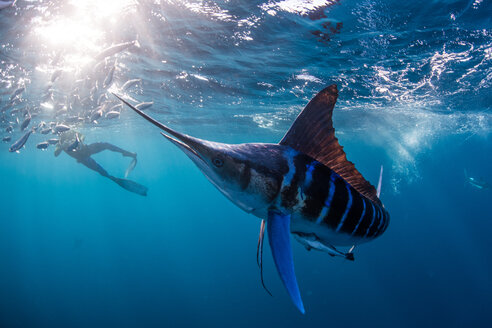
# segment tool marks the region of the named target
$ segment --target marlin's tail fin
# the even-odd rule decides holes
[[[114,177],[110,177],[111,180],[115,182],[123,188],[129,191],[143,196],[147,196],[147,194],[148,188],[142,185],[131,180],[118,178]]]

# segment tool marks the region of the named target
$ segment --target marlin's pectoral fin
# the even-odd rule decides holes
[[[305,312],[295,274],[293,260],[292,250],[290,240],[290,215],[284,215],[279,212],[270,210],[268,214],[267,228],[268,238],[274,261],[281,279],[289,294],[293,302],[300,311],[303,315]]]

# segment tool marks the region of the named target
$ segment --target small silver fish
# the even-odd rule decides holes
[[[48,148],[49,144],[48,142],[44,141],[45,142],[41,142],[36,145],[36,148],[39,149],[44,150]]]
[[[55,138],[50,138],[52,139],[48,139],[47,141],[50,145],[54,145],[58,143],[59,141],[59,139]]]
[[[10,6],[15,2],[13,0],[11,1],[0,1],[0,10],[3,9],[4,9]]]
[[[126,90],[135,85],[136,85],[142,81],[141,79],[131,79],[124,83],[122,87],[121,86],[121,90],[125,91]]]
[[[95,111],[94,111],[91,116],[90,119],[91,122],[97,121],[97,119],[99,119],[103,114],[102,110],[100,109]]]
[[[32,132],[34,131],[30,130],[27,132],[13,144],[10,146],[9,151],[10,152],[15,152],[22,148],[24,146]]]
[[[23,87],[19,87],[21,88],[17,88],[11,95],[9,99],[11,101],[15,100],[13,99],[15,98],[25,90],[25,88]]]
[[[116,111],[120,112],[123,106],[122,104],[119,104],[115,105],[108,110],[110,111]]]
[[[113,80],[113,77],[115,69],[115,65],[113,65],[107,75],[103,83],[103,88],[108,88],[111,84]]]
[[[55,132],[58,133],[64,132],[70,130],[70,127],[67,126],[63,124],[59,124],[55,126],[54,129]]]
[[[40,133],[44,135],[48,134],[53,131],[52,130],[51,128],[44,128]]]
[[[51,81],[52,83],[56,81],[61,75],[63,71],[60,69],[58,69],[54,71],[51,77]]]
[[[144,110],[150,107],[154,104],[153,100],[152,102],[143,102],[136,105],[135,107],[140,110]]]
[[[30,115],[26,117],[20,126],[20,131],[24,131],[30,123],[31,121],[31,115]]]
[[[106,113],[105,117],[109,119],[119,118],[118,117],[120,116],[120,112],[116,111],[110,111]]]
[[[137,158],[135,157],[129,165],[125,172],[125,173],[124,177],[127,178],[128,176],[135,167],[137,163]]]
[[[105,58],[113,55],[125,50],[130,47],[134,45],[138,46],[138,42],[136,41],[129,41],[131,42],[127,42],[114,45],[107,48],[102,51],[97,55],[95,57],[96,60],[101,60]]]
[[[108,99],[105,93],[102,93],[99,97],[97,101],[97,105],[99,106],[105,101]]]
[[[7,142],[11,141],[11,136],[7,136],[3,137],[2,141]]]

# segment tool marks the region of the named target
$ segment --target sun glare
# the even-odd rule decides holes
[[[37,27],[33,30],[35,39],[44,47],[54,51],[62,53],[64,65],[73,67],[64,67],[68,70],[86,64],[92,60],[93,56],[109,45],[106,39],[106,33],[113,30],[122,14],[126,10],[136,3],[132,0],[90,0],[80,1],[72,0],[67,2],[67,6],[63,12],[55,16],[48,16],[50,20],[40,20]]]

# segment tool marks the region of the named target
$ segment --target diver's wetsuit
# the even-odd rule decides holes
[[[123,156],[132,157],[136,159],[136,154],[124,150],[118,147],[108,143],[103,142],[99,142],[88,145],[81,144],[79,149],[75,151],[64,151],[69,155],[87,167],[97,172],[106,177],[110,177],[107,171],[93,159],[89,156],[96,154],[105,150],[108,150],[121,153]]]
[[[58,156],[62,150],[70,156],[76,159],[80,163],[92,170],[96,171],[103,176],[112,180],[125,189],[141,195],[146,196],[147,192],[147,188],[146,187],[128,179],[123,179],[112,176],[90,156],[106,150],[120,153],[124,156],[133,158],[134,160],[133,166],[136,165],[136,153],[132,153],[106,142],[99,142],[87,145],[82,142],[83,137],[78,138],[81,135],[73,131],[68,131],[60,134],[60,140],[55,151],[55,156]]]

